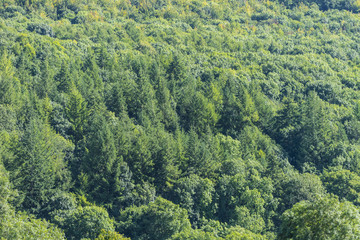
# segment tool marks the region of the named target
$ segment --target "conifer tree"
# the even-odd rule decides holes
[[[120,188],[121,166],[122,162],[120,158],[118,158],[113,136],[112,131],[104,116],[99,112],[95,112],[91,119],[85,142],[86,152],[83,159],[81,159],[80,168],[81,172],[86,175],[87,181],[84,187],[86,189],[93,200],[99,203],[108,204],[112,202],[121,195]]]
[[[84,132],[84,128],[86,125],[87,119],[88,121],[89,112],[87,108],[87,103],[78,90],[74,87],[73,87],[69,95],[69,99],[66,108],[66,114],[69,121],[71,123],[72,129],[71,135],[73,136],[73,141],[76,143],[83,138]]]
[[[239,81],[236,76],[229,76],[225,86],[223,90],[223,94],[224,98],[223,103],[224,104],[221,115],[222,117],[219,122],[224,132],[229,134],[235,136],[239,133],[244,126],[253,124],[259,120],[259,116],[254,103],[250,95],[242,82]]]
[[[43,211],[46,211],[45,207],[47,202],[52,195],[58,191],[68,190],[70,186],[70,176],[65,163],[64,158],[67,151],[71,150],[71,144],[63,138],[52,131],[49,125],[36,118],[32,118],[26,126],[25,132],[14,149],[13,149],[15,157],[13,161],[6,164],[11,173],[11,179],[15,186],[18,190],[23,200],[21,204],[22,209],[41,216]]]
[[[60,70],[55,76],[55,80],[57,85],[57,89],[62,92],[68,93],[73,85],[72,79],[69,71],[69,67],[67,63],[65,61],[61,66]]]

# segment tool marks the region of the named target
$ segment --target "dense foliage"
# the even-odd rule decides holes
[[[184,0],[1,0],[0,5],[0,239],[228,239],[357,239],[359,235],[360,175],[360,18],[358,14],[360,2],[355,0],[280,1]]]

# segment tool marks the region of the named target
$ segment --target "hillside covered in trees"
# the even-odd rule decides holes
[[[183,240],[188,239],[201,240],[348,239],[358,239],[360,235],[360,27],[360,0],[281,0],[275,1],[233,0],[0,0],[0,239],[14,239]]]

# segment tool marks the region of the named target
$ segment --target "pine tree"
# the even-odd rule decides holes
[[[15,70],[12,64],[11,59],[8,53],[6,51],[2,53],[1,52],[0,63],[0,104],[14,104],[18,102],[16,101],[18,98],[17,96],[19,93],[20,82],[18,80],[14,75],[15,74]]]
[[[302,108],[302,117],[303,115],[301,131],[299,133],[301,139],[297,148],[296,156],[296,165],[301,168],[305,162],[308,165],[317,167],[319,169],[326,167],[333,159],[341,154],[341,145],[346,140],[341,133],[341,125],[335,123],[331,111],[321,99],[313,92],[311,92]]]
[[[64,158],[67,151],[71,150],[71,144],[63,138],[52,131],[49,125],[33,117],[27,125],[24,133],[19,142],[13,150],[15,156],[14,160],[8,163],[8,169],[12,172],[11,179],[17,189],[18,189],[23,200],[21,205],[23,209],[41,216],[43,211],[46,211],[45,207],[48,200],[55,192],[69,189],[70,185],[70,176],[65,163]]]
[[[84,132],[84,125],[85,127],[88,119],[89,113],[89,112],[87,108],[87,104],[82,96],[78,90],[74,87],[73,87],[69,95],[69,100],[66,109],[66,114],[68,119],[71,124],[72,128],[70,129],[72,130],[71,134],[73,137],[73,141],[76,143],[83,138]]]
[[[99,203],[106,204],[110,203],[116,199],[121,194],[119,191],[118,186],[121,174],[121,159],[117,157],[117,152],[115,145],[114,138],[110,127],[102,113],[96,112],[91,118],[88,131],[86,135],[85,148],[86,146],[86,152],[80,164],[80,171],[87,176],[87,186],[85,186],[92,199]]]
[[[69,67],[67,63],[65,61],[61,66],[60,70],[55,76],[55,80],[57,85],[57,89],[61,92],[63,92],[68,93],[73,85],[73,84],[70,72],[69,71]]]
[[[251,97],[243,83],[239,82],[236,76],[230,76],[227,81],[223,91],[224,98],[223,102],[224,104],[221,115],[222,116],[219,122],[222,128],[223,132],[235,136],[247,125],[251,125],[259,120],[259,116],[254,103]]]
[[[116,116],[120,116],[123,113],[127,111],[127,107],[126,100],[124,96],[123,89],[120,83],[118,82],[113,83],[115,84],[111,84],[105,94],[105,100],[107,108],[111,111],[115,113]]]

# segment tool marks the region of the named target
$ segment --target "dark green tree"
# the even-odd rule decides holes
[[[84,127],[85,127],[88,120],[89,115],[89,111],[87,108],[87,103],[78,90],[74,87],[73,87],[69,95],[69,99],[66,108],[66,114],[67,118],[71,125],[71,130],[72,140],[73,140],[75,144],[83,138],[84,134]]]
[[[240,80],[238,76],[229,76],[226,82],[225,86],[223,90],[223,108],[221,113],[221,117],[219,121],[223,132],[234,136],[241,131],[241,129],[247,125],[252,124],[258,122],[259,116],[254,103],[248,91],[244,85]]]
[[[70,177],[69,172],[66,167],[66,163],[64,159],[67,151],[72,149],[72,144],[59,135],[55,134],[48,124],[43,122],[33,117],[27,125],[23,135],[13,149],[15,157],[14,160],[7,163],[7,167],[11,173],[11,179],[23,200],[21,204],[22,209],[41,216],[46,209],[44,208],[50,197],[59,191],[67,191],[70,186]]]
[[[279,174],[274,176],[278,182],[277,191],[275,192],[277,196],[280,200],[279,213],[289,209],[298,202],[306,200],[307,201],[314,201],[318,198],[325,195],[325,189],[320,179],[317,175],[308,173],[301,174],[297,172],[293,171],[288,172]]]
[[[110,203],[120,194],[118,190],[121,172],[121,158],[118,158],[113,135],[112,130],[107,122],[107,119],[99,112],[94,112],[90,119],[85,140],[85,153],[80,164],[80,170],[83,179],[87,181],[83,182],[79,182],[80,188],[84,187],[84,191],[88,193],[92,200],[102,204],[106,203]]]
[[[71,89],[74,83],[72,79],[71,75],[69,71],[69,67],[66,61],[61,66],[60,70],[54,77],[56,82],[58,91],[67,93],[70,92]]]
[[[19,80],[14,76],[15,74],[15,70],[12,63],[11,58],[8,53],[5,51],[1,53],[0,64],[0,103],[3,104],[15,104],[18,106],[19,104],[17,95],[19,94],[20,84]]]
[[[303,115],[302,126],[300,132],[300,139],[299,146],[296,153],[296,167],[303,167],[303,163],[309,164],[321,169],[327,166],[329,162],[341,154],[342,143],[346,140],[346,136],[343,135],[341,130],[342,126],[336,123],[332,116],[331,110],[325,104],[314,92],[311,92],[308,97],[306,102],[303,104],[302,117]]]
[[[100,235],[94,240],[130,240],[130,238],[126,238],[122,235],[114,231],[107,231],[103,229],[102,228]]]
[[[356,205],[360,205],[360,177],[355,173],[348,170],[340,170],[336,171],[325,171],[322,176],[322,180],[324,183],[324,185],[328,192],[336,195],[342,200],[346,200],[351,202]]]

